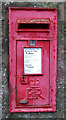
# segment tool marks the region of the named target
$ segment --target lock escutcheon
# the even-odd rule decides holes
[[[22,79],[21,82],[23,85],[28,84],[28,77],[24,75],[22,75]]]

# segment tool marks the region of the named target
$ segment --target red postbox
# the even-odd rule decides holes
[[[57,54],[57,9],[53,8],[28,8],[10,7],[9,10],[9,58],[10,72],[9,76],[10,80],[9,80],[10,100],[10,112],[45,112],[56,111],[56,74]]]

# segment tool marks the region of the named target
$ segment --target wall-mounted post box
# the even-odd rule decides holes
[[[10,100],[10,112],[45,112],[56,111],[56,74],[57,54],[57,10],[54,8],[24,8],[14,7],[10,7],[9,10],[9,63],[10,71],[9,76],[10,80],[9,80]]]

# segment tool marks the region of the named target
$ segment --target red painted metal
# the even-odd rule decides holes
[[[9,10],[9,72],[9,78],[10,78],[9,82],[10,100],[10,112],[47,112],[56,111],[56,77],[57,57],[57,9],[53,8],[24,8],[14,7],[10,7]],[[41,68],[42,72],[37,74],[38,73],[29,74],[25,74],[24,71],[24,48],[41,48]],[[30,44],[30,40],[33,41],[35,41],[35,46],[31,46]]]

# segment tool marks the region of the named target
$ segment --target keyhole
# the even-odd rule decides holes
[[[25,82],[24,78],[25,78],[24,74],[22,77],[22,82]]]

